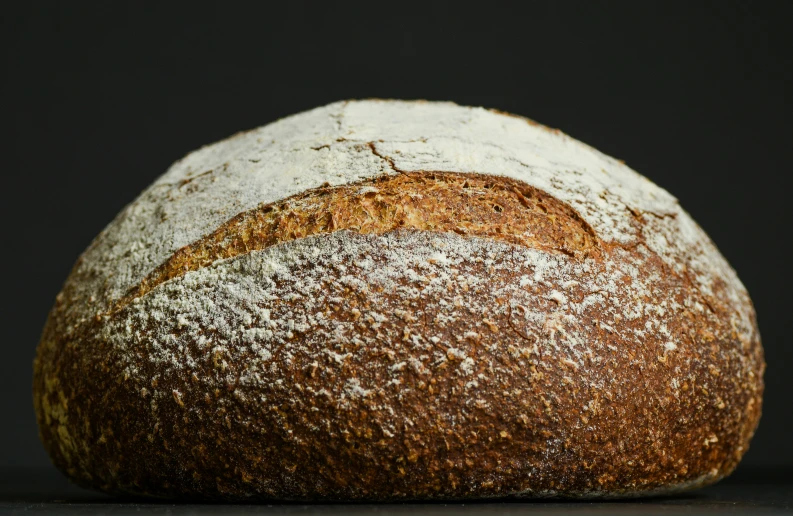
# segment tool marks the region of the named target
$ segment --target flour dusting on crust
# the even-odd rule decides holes
[[[454,104],[373,100],[341,102],[289,117],[188,154],[133,202],[98,236],[78,261],[47,322],[35,366],[34,397],[42,438],[56,465],[81,484],[112,492],[219,499],[380,500],[510,496],[630,496],[693,487],[728,475],[743,455],[759,418],[764,364],[754,312],[746,290],[714,245],[671,195],[619,162],[563,134],[518,117]],[[430,213],[447,213],[453,224],[442,218],[418,229],[387,213],[395,200],[369,212],[361,196],[378,197],[383,175],[401,181],[411,174],[448,182]],[[494,217],[492,225],[478,211],[473,225],[457,225],[458,205],[492,187],[491,195],[477,197]],[[337,225],[329,186],[345,186],[333,192],[361,210]],[[312,209],[328,217],[321,233],[299,232]],[[554,244],[553,231],[580,236],[576,249]],[[526,239],[507,240],[510,222]],[[364,232],[358,215],[380,231]],[[419,191],[398,190],[411,199],[427,192]],[[412,216],[427,215],[414,202]],[[133,290],[152,275],[146,289]],[[322,187],[317,196],[299,194]]]
[[[682,278],[667,274],[664,263],[645,248],[634,256],[618,249],[609,259],[581,259],[483,239],[420,231],[367,235],[341,231],[289,242],[217,263],[164,283],[108,320],[89,340],[108,344],[115,370],[149,407],[141,433],[148,441],[171,440],[162,429],[172,418],[176,394],[185,421],[209,430],[206,440],[230,427],[277,435],[282,447],[320,456],[351,440],[353,428],[366,434],[361,450],[379,440],[384,461],[412,454],[431,460],[443,435],[473,432],[467,445],[446,444],[465,488],[482,494],[475,480],[491,478],[480,470],[481,453],[473,443],[514,438],[533,450],[515,454],[511,467],[528,475],[517,483],[525,488],[497,494],[501,496],[629,496],[683,481],[697,484],[689,475],[702,470],[697,454],[679,455],[681,444],[706,451],[718,442],[730,442],[745,431],[741,416],[753,402],[752,372],[757,366],[722,315],[713,314]],[[570,456],[600,464],[600,476],[614,479],[574,490],[582,471],[571,472],[567,482],[554,469]],[[280,480],[298,491],[310,492],[323,481],[304,470]],[[705,421],[668,410],[673,405],[719,411],[723,417]],[[243,401],[265,412],[277,411],[281,416],[260,421],[234,409]],[[664,483],[631,483],[623,471],[649,474],[662,468]],[[703,344],[703,330],[721,344],[716,352]],[[601,434],[615,436],[608,446],[591,446]],[[552,425],[555,431],[533,437],[532,429]],[[172,445],[169,453],[190,455],[191,451]],[[415,424],[424,429],[420,435],[408,439]],[[560,491],[537,489],[555,481]],[[373,467],[375,459],[368,457],[360,468]],[[708,472],[711,482],[724,473]],[[636,412],[636,403],[649,408]]]
[[[671,195],[621,163],[563,134],[520,118],[482,109],[439,103],[371,100],[340,102],[295,115],[195,151],[178,162],[117,217],[84,254],[75,271],[76,294],[96,311],[104,310],[179,249],[194,242],[239,213],[325,184],[341,185],[399,171],[432,171],[469,172],[507,176],[537,187],[575,208],[602,240],[630,244],[641,238],[634,221],[634,214],[649,214],[643,218],[651,235],[657,225],[664,228],[668,242],[649,241],[649,245],[672,263],[689,262],[698,269],[694,275],[704,286],[712,283],[712,269],[724,269],[723,258],[709,249],[694,249],[706,236],[698,229],[682,232],[674,225],[691,226],[689,219]],[[658,220],[670,216],[672,227]]]

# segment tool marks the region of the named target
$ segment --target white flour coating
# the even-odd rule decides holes
[[[682,326],[671,337],[668,328],[680,323],[682,311],[691,311],[702,323],[715,320],[692,291],[679,282],[669,283],[643,259],[620,256],[599,264],[593,259],[578,262],[568,257],[479,238],[411,231],[374,236],[345,231],[293,241],[225,260],[159,285],[101,326],[99,339],[109,343],[125,366],[124,377],[149,387],[153,378],[184,378],[199,373],[192,388],[211,393],[217,386],[234,386],[235,395],[261,395],[260,402],[266,407],[269,399],[298,400],[311,388],[283,380],[288,369],[308,368],[321,375],[323,388],[311,394],[327,398],[342,412],[362,399],[395,400],[411,391],[401,380],[404,374],[431,378],[436,368],[449,363],[464,382],[463,394],[467,407],[483,407],[477,393],[497,391],[493,386],[505,381],[496,350],[479,350],[478,335],[493,331],[509,331],[503,321],[508,314],[523,338],[514,333],[508,351],[531,379],[533,364],[550,372],[558,365],[537,356],[556,356],[577,380],[586,382],[590,396],[582,408],[582,415],[597,413],[598,399],[629,400],[638,379],[629,376],[648,366],[666,369],[673,397],[686,381],[708,387],[707,380],[681,375],[698,356],[699,349],[679,339]],[[635,342],[634,352],[648,342],[664,342],[672,338],[675,344],[660,344],[650,365],[639,353],[624,370],[614,370],[613,358],[626,352],[609,344]],[[148,388],[154,421],[168,420],[173,392]],[[397,435],[405,422],[386,404],[369,407],[384,417],[393,416],[384,429],[385,435]],[[532,274],[512,281],[504,278],[514,271],[555,271],[536,281],[552,296],[536,296]],[[437,337],[462,318],[470,323],[473,331]],[[347,363],[355,362],[369,375],[345,379],[342,371]],[[549,440],[548,460],[562,451],[563,433]],[[406,333],[391,334],[390,318],[399,318],[408,323]],[[686,357],[668,368],[666,356],[686,349]],[[725,345],[720,352],[741,361],[741,349]],[[332,316],[336,312],[360,316],[349,322]],[[391,359],[369,362],[379,350]],[[488,274],[472,273],[480,264],[489,267]],[[138,369],[141,360],[152,366],[147,373]],[[355,302],[365,299],[369,308],[359,310]],[[408,314],[399,307],[424,306]],[[662,401],[666,392],[646,393]],[[327,426],[340,417],[328,412]],[[426,326],[425,314],[434,314],[431,326]],[[444,264],[434,259],[440,252],[447,258]],[[509,299],[509,305],[498,305],[496,299]],[[494,321],[501,321],[500,330],[494,330]],[[563,392],[547,392],[552,399]]]
[[[216,442],[233,464],[259,444],[306,450],[321,442],[344,446],[357,433],[408,461],[418,460],[423,438],[462,455],[459,467],[483,464],[468,439],[491,451],[517,436],[528,435],[531,453],[508,456],[510,470],[527,474],[514,495],[554,495],[556,477],[576,454],[603,462],[607,472],[630,471],[623,477],[600,478],[585,491],[566,491],[573,496],[628,496],[646,492],[646,479],[666,478],[658,489],[686,488],[726,473],[732,463],[702,467],[704,456],[745,450],[747,414],[756,414],[762,362],[751,303],[741,282],[704,233],[668,194],[622,164],[562,134],[512,116],[445,103],[366,101],[337,103],[294,116],[196,151],[177,163],[114,220],[81,257],[57,301],[40,347],[37,380],[45,422],[58,440],[61,462],[93,479],[92,460],[104,460],[106,448],[125,457],[143,441],[181,467],[195,458],[195,441]],[[139,297],[113,305],[178,250],[201,239],[238,214],[326,184],[342,185],[419,170],[508,176],[543,191],[576,210],[595,232],[591,253],[572,256],[481,237],[402,229],[375,236],[344,230],[302,238],[217,261],[158,284]],[[107,442],[102,421],[121,415],[136,431],[130,441]],[[309,489],[313,480],[295,466],[276,470],[284,486]],[[244,470],[228,469],[229,478],[253,479]],[[537,480],[553,490],[527,490]],[[105,392],[109,403],[84,393]],[[240,447],[222,437],[243,438]],[[460,438],[451,448],[445,436]]]
[[[691,268],[689,276],[707,294],[717,278],[725,281],[731,306],[746,306],[747,295],[731,268],[672,196],[620,162],[565,135],[514,117],[481,109],[442,103],[373,100],[341,102],[301,113],[201,149],[179,161],[115,219],[84,254],[73,275],[73,289],[69,312],[78,311],[78,319],[103,311],[181,247],[191,244],[239,213],[323,185],[341,185],[399,171],[455,171],[508,176],[538,188],[573,206],[604,241],[630,245],[644,238],[649,248],[677,270]],[[752,326],[745,308],[737,317],[736,325],[744,331]]]

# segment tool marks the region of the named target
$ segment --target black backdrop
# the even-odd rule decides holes
[[[219,3],[208,8],[189,3],[22,3],[2,11],[2,152],[1,156],[2,276],[0,283],[0,466],[46,467],[49,463],[37,438],[30,391],[32,358],[48,309],[77,256],[113,216],[174,161],[196,147],[289,114],[343,98],[378,97],[443,99],[515,112],[560,129],[626,162],[674,194],[711,236],[744,281],[755,302],[769,365],[763,420],[743,466],[793,466],[793,369],[791,261],[786,249],[792,235],[788,181],[793,161],[793,75],[790,2],[651,2],[480,3],[471,11],[458,4],[388,2],[334,5],[330,2]]]

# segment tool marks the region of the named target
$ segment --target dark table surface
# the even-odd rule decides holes
[[[534,501],[512,501],[469,503],[421,504],[334,504],[318,505],[296,504],[215,504],[165,503],[161,501],[117,499],[77,488],[53,470],[0,470],[0,514],[175,514],[227,514],[300,515],[314,514],[331,515],[449,515],[454,514],[479,515],[612,514],[618,515],[733,514],[793,514],[793,470],[781,469],[739,470],[736,474],[716,485],[700,490],[672,497],[606,502]]]

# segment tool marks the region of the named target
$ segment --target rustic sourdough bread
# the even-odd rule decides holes
[[[714,245],[672,196],[623,164],[559,132],[505,113],[439,102],[345,101],[302,113],[200,149],[175,164],[111,223],[79,258],[48,319],[35,362],[34,399],[42,440],[55,464],[78,484],[108,492],[211,499],[354,500],[451,499],[502,496],[632,496],[672,492],[713,483],[733,470],[746,450],[760,415],[764,361],[754,312],[746,290]]]

